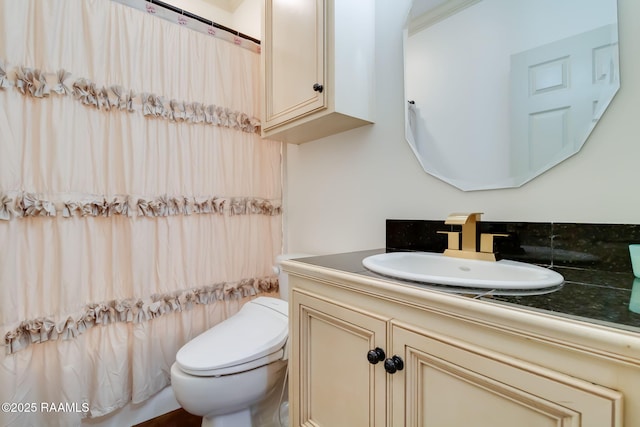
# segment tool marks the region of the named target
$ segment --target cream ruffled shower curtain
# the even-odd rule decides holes
[[[0,0],[0,329],[5,345],[0,365],[0,401],[11,404],[0,412],[0,425],[33,426],[78,425],[82,417],[103,415],[131,401],[141,402],[166,386],[177,349],[186,341],[230,315],[255,294],[276,294],[277,280],[270,269],[281,248],[281,144],[259,138],[259,49],[238,46],[107,0]],[[47,412],[42,403],[65,406],[63,411]]]

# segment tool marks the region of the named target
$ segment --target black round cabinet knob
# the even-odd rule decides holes
[[[323,91],[323,85],[318,83],[315,83],[313,86],[313,90],[317,92],[322,93]]]
[[[385,371],[389,373],[389,374],[393,374],[398,371],[402,370],[404,367],[404,362],[399,356],[395,355],[393,357],[389,358],[384,361],[384,365]]]
[[[386,356],[384,351],[381,348],[377,347],[375,349],[368,351],[367,356],[368,361],[372,364],[376,364],[384,360]]]

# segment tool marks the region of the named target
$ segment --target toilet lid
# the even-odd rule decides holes
[[[199,375],[203,376],[216,375],[216,371],[224,370],[225,374],[242,371],[242,367],[248,363],[277,352],[284,346],[288,336],[288,302],[279,299],[266,297],[260,297],[245,304],[239,312],[193,339],[183,346],[176,355],[176,362],[182,370],[193,375]],[[234,366],[238,366],[237,370],[229,369]]]

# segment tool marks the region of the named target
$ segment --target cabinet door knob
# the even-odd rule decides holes
[[[389,374],[393,374],[397,371],[403,370],[404,366],[404,362],[403,361],[399,356],[395,355],[385,360],[384,365],[385,371],[389,373]]]
[[[323,91],[323,85],[318,83],[315,83],[313,86],[313,90],[317,92],[322,93]]]
[[[381,348],[377,347],[375,349],[368,351],[367,356],[368,361],[372,364],[376,364],[384,360],[386,356],[384,351]]]

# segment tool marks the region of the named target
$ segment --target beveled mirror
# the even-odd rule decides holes
[[[425,171],[465,191],[515,187],[519,187],[579,151],[611,102],[620,85],[616,0],[414,0],[405,31],[405,131],[407,140]]]

